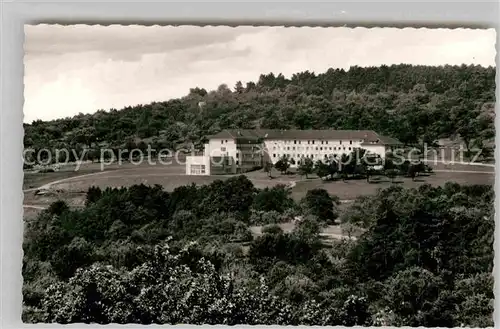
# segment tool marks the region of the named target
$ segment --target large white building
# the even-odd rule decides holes
[[[204,175],[231,174],[248,171],[263,166],[264,162],[268,161],[274,164],[284,156],[288,157],[292,163],[291,167],[296,167],[301,158],[309,158],[315,161],[348,154],[357,148],[365,149],[367,153],[385,157],[386,152],[396,146],[401,145],[399,141],[393,138],[380,135],[370,130],[272,130],[260,129],[258,130],[225,130],[215,135],[209,137],[209,141],[204,147],[204,154],[199,156],[188,156],[186,160],[186,175]]]

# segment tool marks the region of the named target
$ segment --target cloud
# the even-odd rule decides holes
[[[101,109],[118,108],[183,96],[194,86],[213,89],[224,82],[231,87],[239,80],[244,82],[257,80],[261,73],[282,73],[286,76],[305,70],[323,72],[331,67],[346,68],[353,65],[366,66],[403,63],[428,65],[463,64],[495,65],[495,30],[436,29],[350,28],[214,27],[200,27],[87,26],[37,25],[26,27],[25,58],[25,123],[40,118],[46,120],[74,115],[80,112],[91,113]]]
[[[141,26],[137,25],[125,26],[116,25],[104,26],[75,25],[71,26],[57,25],[25,25],[26,38],[25,47],[25,54],[30,57],[43,56],[64,55],[70,53],[99,52],[107,57],[116,60],[137,60],[141,55],[182,50],[230,42],[243,33],[251,32],[252,28],[237,29],[221,27],[173,26]]]

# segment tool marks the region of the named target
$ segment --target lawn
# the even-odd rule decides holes
[[[97,186],[102,188],[111,187],[129,186],[139,184],[153,185],[158,184],[162,185],[167,191],[171,191],[177,187],[194,183],[198,185],[207,184],[219,179],[226,179],[233,176],[218,175],[216,176],[199,176],[185,175],[182,169],[178,166],[145,166],[129,167],[114,171],[110,171],[99,175],[76,178],[60,183],[54,184],[52,188],[80,192],[87,190],[91,186]],[[294,178],[285,176],[270,180],[264,172],[256,173],[249,177],[257,188],[262,188],[274,186],[278,184],[289,184]]]
[[[35,188],[39,187],[56,180],[68,178],[90,173],[98,172],[100,170],[93,170],[86,169],[78,171],[63,171],[44,173],[37,173],[25,172],[23,182],[23,190],[28,189]]]
[[[331,194],[337,196],[342,200],[351,200],[361,195],[371,195],[376,193],[379,188],[386,188],[392,185],[400,185],[407,188],[417,188],[424,184],[430,184],[434,186],[442,186],[448,182],[454,182],[465,185],[482,184],[494,184],[494,174],[481,172],[473,173],[451,172],[439,172],[426,176],[417,177],[414,182],[409,178],[397,177],[393,183],[386,177],[380,176],[372,177],[369,184],[365,179],[355,180],[323,181],[320,179],[306,179],[296,182],[296,186],[292,190],[292,194],[295,199],[299,199],[306,195],[307,190],[318,188],[322,188],[326,190]]]
[[[39,186],[58,179],[76,177],[53,185],[54,188],[76,192],[84,192],[91,186],[98,186],[102,188],[111,187],[130,186],[136,184],[144,184],[148,185],[161,184],[167,191],[171,191],[177,187],[193,183],[200,185],[210,183],[218,179],[226,179],[233,176],[193,176],[184,174],[184,167],[180,165],[151,165],[145,164],[137,166],[126,164],[119,166],[111,166],[102,174],[92,176],[74,177],[84,174],[96,172],[99,166],[82,168],[78,171],[65,171],[43,174],[25,174],[25,186]],[[324,188],[330,193],[337,196],[342,200],[350,200],[359,195],[374,194],[380,188],[386,188],[393,184],[387,177],[379,176],[371,178],[371,182],[367,183],[365,179],[340,181],[324,181],[311,174],[308,179],[295,174],[282,175],[274,170],[272,180],[264,171],[256,171],[245,174],[257,188],[271,187],[280,184],[297,183],[292,189],[292,193],[295,199],[301,199],[309,189],[318,188]],[[452,181],[462,184],[494,184],[494,174],[484,172],[493,172],[493,168],[462,165],[440,165],[436,173],[423,177],[418,177],[414,182],[409,178],[397,177],[394,183],[407,187],[417,187],[426,183],[436,186],[443,185],[447,182]],[[457,172],[449,172],[449,170],[457,170]],[[443,172],[438,170],[448,170]],[[458,172],[464,170],[468,172]]]

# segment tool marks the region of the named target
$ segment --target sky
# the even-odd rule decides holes
[[[243,82],[257,81],[260,74],[281,73],[288,77],[295,73],[307,70],[322,73],[331,67],[347,69],[351,66],[378,66],[384,64],[452,65],[471,64],[495,66],[495,29],[467,29],[363,28],[259,27],[243,26],[239,27],[147,26],[25,25],[25,80],[24,122],[29,123],[37,119],[49,120],[116,108],[167,100],[187,95],[190,88],[198,87],[212,90],[224,83],[232,88],[239,79]]]

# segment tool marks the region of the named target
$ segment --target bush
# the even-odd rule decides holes
[[[250,216],[249,221],[251,225],[259,225],[278,224],[290,221],[289,214],[282,214],[276,211],[258,211],[252,210]]]
[[[45,168],[41,169],[37,172],[42,173],[51,173],[55,172],[55,170],[51,168]]]
[[[282,234],[283,232],[282,228],[278,225],[274,224],[270,225],[266,225],[266,226],[262,228],[262,233],[265,234]]]
[[[302,206],[304,215],[312,215],[316,217],[320,222],[326,222],[324,223],[334,224],[334,220],[338,217],[338,211],[337,207],[340,203],[338,199],[329,195],[327,191],[323,189],[313,189],[307,191],[306,195],[301,201]]]

